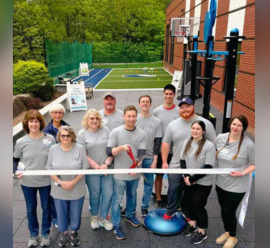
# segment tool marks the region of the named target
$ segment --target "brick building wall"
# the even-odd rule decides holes
[[[253,137],[255,134],[255,0],[246,0],[246,5],[236,9],[230,10],[230,1],[236,1],[234,0],[218,0],[218,4],[216,21],[215,38],[214,50],[219,51],[225,51],[227,48],[227,44],[223,37],[227,35],[227,31],[229,16],[232,13],[245,10],[243,34],[247,38],[241,42],[241,50],[246,53],[240,56],[236,95],[235,96],[233,106],[233,115],[243,114],[247,116],[249,123],[248,131]],[[200,7],[201,11],[200,35],[199,39],[203,41],[204,20],[205,14],[208,9],[209,3],[210,0],[203,0],[199,1],[193,0],[174,0],[167,6],[166,13],[166,26],[171,24],[170,23],[171,18],[184,17],[189,13],[189,17],[194,17],[195,9]],[[222,78],[212,87],[211,96],[211,104],[220,111],[223,112],[224,106],[224,100],[225,96],[223,91],[224,87],[225,71],[226,61],[219,61],[215,63],[214,76],[218,76]],[[176,38],[170,37],[169,40],[169,55],[168,62],[164,61],[164,67],[172,73],[176,70],[183,70],[183,64],[184,48],[182,43],[178,43]],[[174,38],[174,51],[173,64],[170,64],[170,59],[171,39]],[[201,75],[204,75],[204,65],[205,59],[198,56],[198,60],[202,61],[202,66]],[[199,50],[205,50],[205,45],[203,42],[199,44]],[[200,85],[200,92],[203,96],[204,88]],[[186,1],[190,2],[189,9],[186,9]]]

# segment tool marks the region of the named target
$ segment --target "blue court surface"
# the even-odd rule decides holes
[[[82,78],[85,84],[86,85],[93,83],[93,87],[94,87],[104,78],[109,74],[112,69],[102,68],[104,69],[97,68],[96,69],[92,69],[89,74],[89,76],[80,76],[76,78],[73,79],[72,82],[81,80]]]

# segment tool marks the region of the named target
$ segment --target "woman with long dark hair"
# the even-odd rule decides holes
[[[217,163],[218,168],[231,168],[236,169],[229,174],[221,174],[216,176],[216,189],[219,202],[221,209],[221,214],[225,231],[221,236],[216,239],[216,244],[224,244],[223,248],[233,248],[238,242],[236,235],[236,228],[237,224],[236,213],[237,209],[245,194],[249,183],[249,174],[255,170],[255,149],[254,142],[244,134],[248,126],[248,121],[246,117],[241,115],[232,118],[229,124],[230,126],[230,133],[219,134],[216,140],[215,140]]]
[[[207,237],[206,230],[208,227],[208,216],[205,207],[207,203],[207,200],[212,188],[212,175],[198,174],[189,175],[185,173],[184,178],[185,186],[182,204],[182,211],[190,220],[190,225],[184,230],[183,235],[186,236],[190,236],[193,232],[197,233],[192,237],[191,242],[194,244],[201,244]],[[192,123],[191,128],[191,137],[184,142],[181,154],[180,163],[182,169],[201,169],[203,168],[208,169],[213,168],[215,163],[215,147],[213,143],[206,139],[204,135],[206,130],[204,121],[199,120]]]

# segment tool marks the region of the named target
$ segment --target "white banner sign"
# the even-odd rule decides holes
[[[69,106],[66,108],[71,110],[70,111],[70,112],[82,110],[87,110],[87,107],[85,89],[84,83],[82,80],[78,85],[76,81],[72,83],[74,84],[67,83],[67,101]]]
[[[181,89],[182,87],[182,81],[183,81],[182,79],[183,71],[181,71],[175,70],[171,84],[175,86],[176,90],[179,88]]]
[[[88,63],[80,63],[79,74],[81,76],[89,76],[89,74]]]

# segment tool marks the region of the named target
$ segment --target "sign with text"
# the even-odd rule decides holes
[[[67,102],[68,104],[67,109],[70,109],[70,112],[82,110],[87,110],[86,98],[84,82],[82,80],[79,85],[77,82],[73,82],[72,86],[68,81],[67,86]]]

